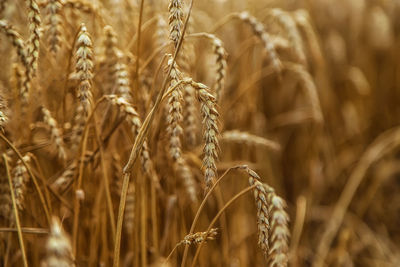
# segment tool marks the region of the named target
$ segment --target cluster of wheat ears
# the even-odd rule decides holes
[[[400,266],[400,233],[397,226],[400,220],[400,194],[398,149],[400,145],[400,60],[400,5],[395,1],[337,0],[280,1],[263,0],[0,0],[0,266],[182,266]]]

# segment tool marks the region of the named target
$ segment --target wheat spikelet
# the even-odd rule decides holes
[[[49,110],[43,107],[42,108],[42,112],[44,116],[44,122],[50,127],[51,135],[52,140],[55,142],[57,149],[58,153],[58,157],[63,160],[66,160],[66,152],[64,147],[64,143],[62,137],[61,131],[58,127],[57,122],[52,116]]]
[[[62,24],[62,20],[61,13],[62,5],[61,0],[49,0],[47,3],[47,12],[46,25],[48,29],[47,30],[47,40],[49,44],[50,50],[53,54],[57,53],[60,48],[62,43],[61,40],[62,30],[63,32]]]
[[[242,143],[258,146],[264,146],[273,150],[278,151],[280,150],[280,145],[277,143],[259,136],[253,135],[246,132],[244,132],[237,130],[234,130],[230,131],[225,131],[222,135],[222,139],[226,141]]]
[[[184,239],[179,242],[178,245],[183,245],[181,244],[189,245],[198,244],[203,242],[215,240],[216,237],[218,233],[217,228],[213,228],[208,232],[199,232],[191,234],[185,236]]]
[[[46,257],[43,263],[43,267],[71,267],[75,266],[70,240],[64,231],[57,217],[53,217],[49,236],[46,243]]]
[[[29,73],[28,77],[31,78],[31,75],[35,75],[37,67],[38,57],[39,59],[40,37],[40,23],[41,25],[40,12],[36,0],[26,0],[26,5],[28,6],[28,10],[29,27],[30,33],[29,40],[27,46],[27,56],[29,68]]]
[[[23,204],[25,196],[26,190],[26,184],[28,180],[27,171],[26,167],[25,167],[21,161],[22,160],[18,160],[16,165],[12,171],[13,185],[15,193],[16,205],[19,210],[23,210]],[[29,162],[31,156],[27,155],[26,154],[23,158],[25,162]]]
[[[268,259],[271,266],[287,266],[288,260],[288,245],[289,233],[288,225],[289,217],[285,210],[286,206],[286,202],[280,197],[276,195],[273,189],[265,185],[264,185],[270,192],[267,199],[269,210],[270,231],[269,238],[269,246]]]
[[[268,54],[274,68],[277,73],[280,73],[282,69],[282,64],[277,53],[273,43],[270,36],[266,30],[265,29],[264,25],[253,16],[252,16],[247,12],[240,12],[237,17],[251,26],[253,31],[262,41],[264,45],[264,48]]]
[[[93,69],[93,62],[92,41],[90,36],[84,24],[81,25],[76,42],[76,54],[75,52],[76,59],[75,70],[76,74],[79,79],[79,83],[77,92],[77,96],[82,104],[85,117],[89,113],[92,100],[91,86],[91,82]]]
[[[173,41],[175,48],[178,44],[178,42],[182,33],[181,31],[183,26],[183,21],[182,23],[183,18],[182,1],[183,0],[170,0],[170,2],[168,8],[169,12],[170,38]]]

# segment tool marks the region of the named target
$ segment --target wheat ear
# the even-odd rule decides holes
[[[184,237],[184,239],[179,242],[178,245],[183,245],[181,244],[189,245],[198,244],[207,241],[215,240],[216,237],[218,233],[217,228],[213,228],[209,230],[211,231],[192,233],[194,234],[188,234],[188,235]]]
[[[49,44],[50,50],[53,54],[57,53],[60,48],[62,43],[61,40],[61,36],[63,31],[62,26],[62,20],[61,13],[62,5],[61,0],[49,0],[47,3],[47,16],[46,23],[48,28],[47,41]]]
[[[272,149],[272,150],[279,151],[281,148],[279,144],[275,142],[259,136],[237,130],[234,130],[230,131],[225,131],[222,135],[222,139],[226,141],[232,142],[243,143],[250,145],[259,146],[263,146]]]
[[[8,181],[8,180],[5,174],[4,166],[1,166],[0,185],[0,217],[1,217],[8,221],[11,220],[11,211],[12,203]]]
[[[283,27],[287,35],[288,39],[299,63],[305,65],[307,62],[306,57],[304,51],[303,41],[300,33],[297,27],[296,22],[291,14],[278,8],[274,8],[269,12],[271,16],[277,20],[279,24]]]
[[[8,108],[7,101],[6,101],[4,92],[4,88],[0,86],[0,130],[3,130],[8,121],[8,112],[9,114]]]
[[[79,84],[77,90],[77,95],[79,102],[75,114],[74,121],[73,134],[71,138],[72,144],[72,150],[75,151],[79,144],[80,140],[86,121],[88,115],[91,108],[92,99],[91,84],[92,75],[93,67],[93,61],[92,42],[89,33],[88,33],[85,25],[81,24],[79,32],[77,37],[75,46],[76,48],[75,55],[76,59],[75,66],[75,71],[74,75],[79,79]]]
[[[247,12],[240,12],[237,17],[241,20],[249,24],[251,27],[254,33],[260,38],[264,45],[264,48],[268,54],[274,68],[277,73],[281,73],[282,68],[282,64],[274,46],[274,44],[268,32],[266,31],[264,26],[258,19],[251,15]]]
[[[181,150],[181,138],[183,131],[181,126],[182,120],[182,103],[181,105],[182,97],[182,86],[179,85],[171,92],[168,99],[167,114],[167,130],[169,137],[169,152],[172,159],[176,161],[180,158],[182,153]],[[175,62],[171,69],[170,80],[170,86],[173,87],[176,85],[181,78],[181,74],[177,67]],[[168,65],[172,65],[172,58],[169,58]]]
[[[138,134],[142,124],[141,120],[136,110],[133,106],[129,104],[125,98],[114,95],[107,95],[106,98],[114,105],[116,105],[123,114],[126,115],[131,125],[131,130],[135,138]],[[151,159],[147,142],[145,140],[142,146],[141,155],[140,153],[142,166],[144,172],[148,177],[152,179],[156,186],[159,187],[159,182],[155,172],[154,165]]]
[[[57,148],[59,158],[65,161],[67,156],[66,153],[62,136],[60,129],[58,127],[57,122],[52,116],[49,110],[43,107],[42,108],[42,112],[44,116],[44,122],[50,127],[51,137],[53,141],[54,141]]]
[[[26,184],[28,180],[28,175],[27,170],[21,161],[22,160],[18,160],[16,165],[12,171],[13,184],[15,196],[16,204],[18,209],[21,210],[23,209],[24,205],[23,205],[25,197],[26,191]],[[25,162],[29,162],[30,158],[30,156],[26,154],[23,158]]]
[[[92,100],[91,83],[93,68],[93,62],[92,41],[90,36],[85,25],[81,24],[77,39],[76,46],[76,61],[75,68],[76,74],[80,82],[78,86],[77,95],[83,107],[85,115],[88,115],[91,107]]]
[[[28,7],[28,12],[29,26],[30,34],[27,47],[27,56],[29,67],[29,73],[28,78],[30,79],[32,74],[33,77],[36,72],[39,55],[40,47],[40,29],[41,21],[39,8],[37,4],[36,0],[26,0],[26,4]]]
[[[288,254],[289,246],[288,248],[289,232],[290,234],[288,227],[289,217],[285,210],[286,208],[286,202],[280,197],[275,194],[274,190],[266,185],[263,185],[268,189],[266,190],[272,191],[268,195],[269,217],[270,225],[269,246],[268,258],[270,266],[287,266],[288,262]]]
[[[4,32],[7,37],[9,38],[13,45],[16,49],[21,62],[28,70],[29,66],[28,59],[27,57],[24,45],[24,41],[19,33],[15,30],[13,26],[9,24],[9,22],[5,20],[0,20],[0,30]]]
[[[177,47],[178,43],[179,40],[182,33],[183,23],[183,15],[182,4],[182,0],[170,0],[169,7],[168,5],[169,15],[170,34],[170,38],[173,42],[175,47]]]
[[[259,239],[258,244],[266,257],[270,266],[287,266],[288,260],[288,242],[290,234],[288,227],[289,217],[285,210],[286,208],[286,203],[281,197],[277,196],[274,189],[266,184],[261,183],[259,175],[255,172],[246,166],[240,168],[248,173],[249,177],[249,182],[251,186],[255,185],[254,194],[257,210],[257,220]]]
[[[49,267],[71,267],[75,266],[74,259],[72,252],[71,243],[69,238],[64,231],[58,218],[53,217],[49,236],[46,243],[46,257],[44,262],[44,266]]]

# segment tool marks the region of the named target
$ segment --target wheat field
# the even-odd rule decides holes
[[[0,0],[0,266],[39,266],[46,267],[93,266],[134,267],[281,266],[400,266],[400,110],[400,2],[396,0],[246,0]]]

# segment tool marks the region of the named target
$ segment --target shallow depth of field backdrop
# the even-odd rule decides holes
[[[0,0],[0,266],[133,266],[138,267],[205,266],[400,266],[400,1],[394,0],[123,0]]]

